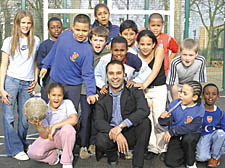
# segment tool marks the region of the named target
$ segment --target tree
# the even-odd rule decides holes
[[[215,37],[215,32],[224,25],[223,23],[215,26],[215,22],[218,17],[221,16],[223,17],[225,13],[224,11],[225,1],[223,0],[213,0],[215,1],[207,0],[191,0],[191,3],[190,3],[192,11],[197,13],[200,16],[202,23],[206,30],[208,35],[208,39],[206,60],[206,64],[209,65],[211,60],[212,50],[214,42],[216,41],[219,35],[225,29],[220,29]],[[207,20],[204,18],[208,18],[209,20],[209,25],[207,25]],[[208,15],[208,17],[205,17],[205,15]]]

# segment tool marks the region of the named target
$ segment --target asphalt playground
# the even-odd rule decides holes
[[[5,151],[4,138],[2,124],[2,106],[0,102],[0,124],[1,122],[0,131],[0,168],[61,168],[62,166],[60,163],[54,166],[51,166],[45,163],[43,163],[37,162],[33,160],[23,161],[19,161],[5,155]],[[96,161],[95,156],[92,156],[88,159],[83,160],[79,158],[79,155],[77,151],[74,157],[75,158],[73,162],[74,168],[106,168],[110,167],[107,162],[107,158],[103,158],[98,162]],[[144,168],[167,168],[162,160],[160,160],[160,158],[161,157],[157,156],[151,160],[145,160]],[[27,138],[32,143],[38,136],[36,129],[34,126],[30,125]],[[119,162],[117,168],[131,168],[132,166],[132,162],[131,160],[127,160],[119,159]],[[218,106],[225,110],[225,92],[221,92],[219,101],[217,103]],[[225,156],[221,156],[223,157],[220,160],[220,164],[219,168],[225,168]],[[207,167],[207,163],[197,163],[198,168],[203,168]],[[186,166],[182,166],[178,168],[183,168]],[[15,123],[15,128],[17,124],[18,123]],[[15,113],[16,117],[17,119],[17,115]],[[77,149],[79,148],[78,146]]]

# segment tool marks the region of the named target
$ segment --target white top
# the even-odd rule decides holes
[[[11,41],[12,37],[8,37],[4,40],[3,45],[1,49],[4,52],[9,55],[9,65],[7,71],[7,75],[14,78],[27,81],[31,81],[34,80],[34,62],[36,54],[36,52],[39,46],[40,42],[39,38],[35,36],[34,37],[34,47],[32,56],[28,59],[28,43],[27,38],[20,38],[20,42],[19,40],[20,46],[20,51],[19,53],[16,49],[15,52],[14,58],[13,59],[10,55]]]
[[[61,104],[55,111],[50,111],[52,110],[50,108],[48,103],[48,113],[44,120],[43,121],[43,127],[48,127],[48,126],[50,127],[55,124],[65,120],[72,114],[77,114],[77,111],[76,111],[74,106],[71,100],[67,99],[65,100],[63,100]]]

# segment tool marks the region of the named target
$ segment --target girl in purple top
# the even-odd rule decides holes
[[[54,82],[47,86],[47,91],[49,100],[48,109],[48,113],[45,119],[39,122],[29,121],[31,123],[35,125],[38,131],[40,136],[33,144],[29,146],[28,154],[30,158],[39,161],[48,163],[51,165],[56,165],[59,161],[59,151],[62,150],[62,153],[60,162],[63,166],[63,168],[73,168],[72,164],[73,160],[73,156],[72,152],[75,142],[75,138],[76,132],[73,126],[77,124],[78,119],[77,118],[77,113],[73,104],[71,100],[63,100],[64,93],[62,85],[58,83]]]

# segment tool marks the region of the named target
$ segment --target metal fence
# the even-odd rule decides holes
[[[189,8],[185,10],[185,1],[187,4],[187,0],[119,0],[48,0],[47,8],[52,9],[66,9],[70,10],[77,9],[82,9],[84,13],[89,10],[93,11],[94,6],[98,3],[106,2],[110,9],[112,14],[110,19],[113,24],[119,25],[123,20],[130,19],[134,20],[137,24],[139,29],[145,25],[145,18],[149,16],[142,14],[138,14],[132,11],[144,10],[147,9],[149,13],[156,12],[162,13],[164,18],[164,27],[163,31],[173,35],[179,44],[186,37],[185,32],[188,33],[188,37],[196,40],[199,44],[199,53],[205,57],[207,61],[207,68],[208,82],[216,83],[222,91],[224,52],[224,32],[225,0],[219,0],[212,1],[204,0],[189,0]],[[35,33],[42,41],[44,38],[44,32],[47,31],[44,22],[44,15],[46,8],[44,8],[44,3],[47,0],[1,0],[0,5],[0,46],[2,46],[2,42],[6,37],[11,35],[11,28],[13,19],[17,11],[24,7],[33,14],[35,22]],[[48,18],[56,16],[62,19],[64,27],[71,27],[72,21],[76,13],[73,14],[56,12],[48,14]],[[185,12],[189,14],[189,25],[185,25]],[[93,12],[87,12],[91,18],[92,22],[94,21]],[[172,9],[170,4],[174,4]],[[171,10],[173,15],[170,14]]]

